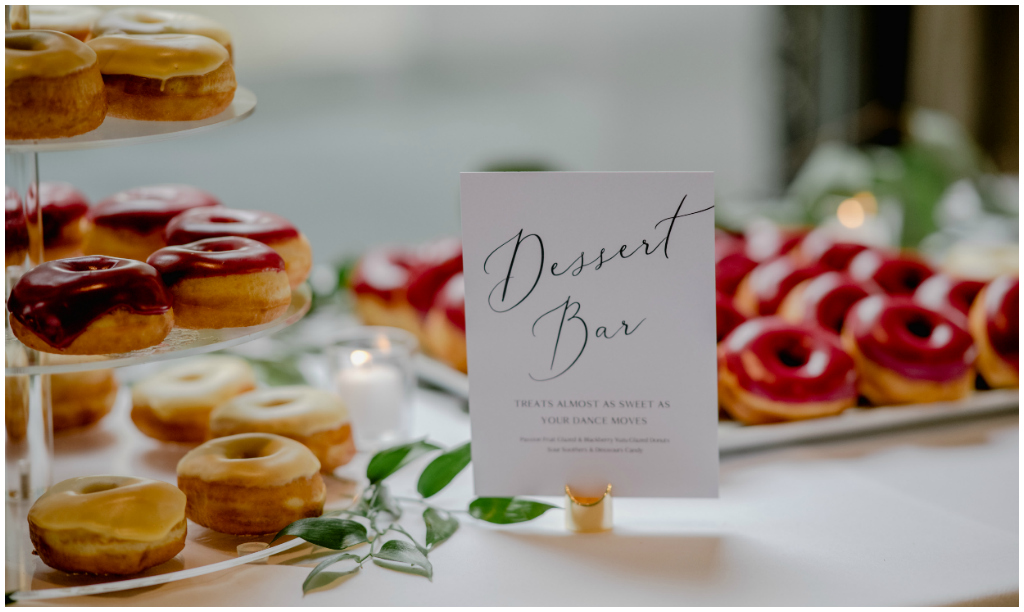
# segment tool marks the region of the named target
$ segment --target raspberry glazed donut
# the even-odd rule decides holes
[[[110,412],[115,403],[119,387],[112,369],[99,369],[87,371],[52,375],[50,385],[51,404],[53,427],[54,433],[88,426],[94,424]]]
[[[737,290],[734,302],[737,309],[746,316],[753,317],[775,314],[787,294],[800,283],[825,271],[817,265],[801,267],[788,257],[780,257],[774,260],[759,264],[741,282]]]
[[[715,241],[715,257],[716,287],[718,291],[731,298],[735,295],[738,286],[744,277],[758,265],[745,254],[745,244],[742,238],[738,237],[716,230]]]
[[[87,235],[84,247],[85,253],[122,257],[144,261],[155,251],[168,245],[164,238],[165,227],[174,217],[190,209],[220,206],[220,201],[211,194],[192,186],[167,184],[135,188],[116,193],[99,202],[89,213],[91,228]]]
[[[107,113],[111,116],[125,119],[155,121],[195,121],[215,116],[225,110],[233,100],[237,84],[228,51],[216,41],[204,36],[185,34],[163,34],[143,35],[107,34],[90,40],[88,44],[96,53],[106,95]]]
[[[851,277],[856,281],[869,284],[873,283],[886,294],[897,296],[911,296],[922,283],[934,273],[933,269],[915,256],[906,253],[898,255],[871,250],[861,252],[852,259],[847,270]]]
[[[1019,276],[998,276],[979,293],[969,312],[969,328],[979,351],[977,361],[978,371],[991,388],[1018,388],[1019,381]]]
[[[180,245],[207,238],[233,236],[248,238],[265,244],[279,253],[283,260],[290,285],[293,289],[307,280],[312,265],[312,252],[308,239],[292,224],[281,216],[267,212],[218,208],[189,210],[170,221],[165,232],[165,238],[168,245]]]
[[[463,273],[459,272],[449,280],[438,294],[433,306],[427,316],[424,327],[425,345],[431,354],[459,371],[467,372],[467,354],[465,330],[465,287]]]
[[[44,263],[27,272],[14,287],[8,300],[11,329],[17,338],[28,347],[42,352],[75,355],[91,355],[130,352],[159,344],[172,329],[174,318],[170,297],[153,267],[138,261],[100,256],[88,256]]]
[[[728,414],[738,421],[751,425],[834,416],[857,403],[855,362],[840,347],[838,337],[822,329],[790,324],[777,317],[763,317],[749,320],[738,326],[718,347],[719,375],[719,401]]]
[[[229,32],[222,26],[213,20],[203,16],[191,13],[143,8],[119,8],[107,12],[100,17],[92,28],[92,36],[99,37],[108,34],[188,34],[204,36],[213,39],[224,47],[232,55],[232,40]]]
[[[759,219],[749,224],[744,233],[745,253],[749,258],[758,263],[766,262],[788,253],[797,246],[802,239],[808,234],[811,228],[799,227],[782,227],[770,221],[763,219]]]
[[[215,408],[210,417],[210,435],[215,438],[255,432],[276,434],[295,440],[310,449],[317,458],[323,471],[328,473],[351,460],[356,451],[354,444],[348,410],[338,396],[330,392],[305,386],[283,386],[256,390],[237,396]]]
[[[976,280],[956,278],[944,273],[939,273],[928,278],[918,286],[913,295],[914,301],[926,307],[943,313],[956,321],[962,327],[967,327],[967,316],[974,301],[984,286],[984,282]]]
[[[6,32],[5,131],[6,139],[38,139],[76,136],[96,129],[104,122],[107,106],[105,93],[96,53],[85,44],[71,36],[57,31],[24,30]]]
[[[198,524],[222,533],[241,535],[257,535],[277,532],[296,520],[322,515],[327,490],[321,477],[319,461],[308,448],[291,439],[269,433],[247,433],[211,440],[192,450],[183,457],[177,466],[178,486],[187,498],[186,516]]]
[[[109,574],[122,575],[135,574],[168,561],[184,549],[187,528],[185,518],[186,496],[172,484],[142,478],[118,476],[89,476],[69,479],[54,485],[34,503],[28,514],[31,541],[43,562],[56,569],[72,573]]]
[[[868,249],[867,245],[840,240],[824,228],[818,228],[807,234],[793,250],[791,254],[800,264],[805,266],[817,264],[826,269],[836,271],[845,271],[854,257],[863,251]]]
[[[973,389],[975,349],[970,333],[942,313],[921,306],[908,297],[874,294],[857,302],[849,312],[842,331],[843,348],[854,358],[858,374],[858,391],[874,405],[921,403],[956,400],[968,396]]]
[[[717,343],[722,342],[732,331],[746,320],[746,317],[735,308],[732,300],[726,295],[720,292],[716,292],[716,323]]]
[[[67,34],[83,42],[87,41],[90,37],[93,26],[102,13],[99,8],[91,6],[42,5],[30,5],[28,9],[30,26],[34,29],[41,30],[53,30]]]
[[[89,201],[82,193],[69,183],[59,182],[40,182],[39,187],[39,203],[42,207],[42,220],[43,256],[46,261],[81,256],[84,239],[88,225],[86,214],[89,209]],[[32,248],[30,252],[37,253],[38,248]]]
[[[24,209],[21,200],[16,191],[9,186],[5,186],[5,268],[10,266],[23,264],[28,254],[29,246],[29,237]]]
[[[355,310],[359,318],[365,325],[396,327],[415,333],[418,329],[417,315],[405,296],[413,260],[412,255],[402,249],[390,247],[381,247],[369,251],[359,260],[353,272],[350,287],[354,301]]]
[[[416,313],[416,328],[414,332],[423,341],[425,337],[425,321],[439,293],[451,278],[462,271],[462,250],[461,241],[457,238],[446,238],[423,245],[417,249],[414,264],[410,269],[409,280],[404,297]]]
[[[849,310],[858,301],[869,295],[869,290],[863,284],[855,282],[843,273],[832,271],[802,282],[789,292],[779,310],[779,316],[793,324],[807,324],[816,325],[839,334]]]
[[[198,443],[209,439],[209,417],[214,408],[239,395],[255,389],[256,381],[251,367],[245,359],[226,355],[212,355],[186,361],[139,382],[133,386],[131,419],[142,433],[157,440],[173,442]]]
[[[207,238],[184,245],[166,247],[155,252],[148,258],[147,263],[156,269],[172,297],[176,324],[182,327],[197,329],[214,329],[260,325],[274,320],[286,312],[292,298],[283,260],[275,250],[257,241],[239,237]]]

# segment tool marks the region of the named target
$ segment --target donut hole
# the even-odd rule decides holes
[[[925,340],[931,336],[935,328],[933,322],[924,317],[916,317],[907,321],[906,328],[912,335]]]
[[[84,488],[79,492],[82,494],[88,494],[102,492],[111,490],[117,488],[117,485],[113,483],[94,483]]]
[[[779,362],[790,368],[797,368],[802,367],[807,364],[811,353],[810,349],[804,343],[796,341],[779,348],[776,353]]]
[[[240,460],[260,458],[266,456],[266,451],[269,441],[262,443],[253,444],[239,448],[230,449],[226,454],[226,458],[230,460]]]
[[[35,37],[27,36],[20,36],[16,37],[8,37],[6,40],[6,49],[25,51],[31,51],[44,50],[47,46]]]
[[[271,399],[260,403],[259,406],[263,408],[273,408],[291,404],[293,400],[287,399]]]
[[[188,374],[177,377],[180,382],[194,382],[203,378],[202,374],[195,373],[193,374]]]
[[[144,15],[137,15],[134,19],[137,23],[148,24],[155,24],[162,23],[164,20],[154,16]]]
[[[223,224],[234,223],[241,223],[241,220],[234,218],[223,216],[214,215],[209,218],[209,221],[213,223],[219,223]]]

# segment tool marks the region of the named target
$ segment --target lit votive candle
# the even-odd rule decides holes
[[[348,407],[353,423],[353,431],[358,448],[369,450],[404,437],[407,406],[407,396],[405,380],[400,369],[387,363],[377,363],[369,352],[355,349],[349,356],[350,366],[341,368],[336,375],[337,391]]]

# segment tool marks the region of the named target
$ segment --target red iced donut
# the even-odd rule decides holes
[[[944,313],[963,327],[967,325],[967,316],[972,304],[984,286],[983,282],[975,280],[955,278],[947,274],[940,273],[932,276],[922,282],[913,294],[914,301],[928,308]]]
[[[826,269],[838,271],[845,271],[854,257],[869,247],[862,244],[838,240],[826,230],[819,228],[806,235],[796,248],[792,251],[792,255],[803,265],[810,265],[817,264]]]
[[[414,333],[418,330],[418,316],[405,297],[410,269],[413,265],[413,255],[401,248],[381,247],[366,252],[355,267],[350,284],[354,299],[356,312],[364,324],[395,327],[405,329]]]
[[[734,329],[718,347],[720,405],[734,418],[748,425],[815,418],[838,414],[857,403],[854,362],[841,348],[837,336],[818,328],[792,325],[777,317],[763,317],[749,320]]]
[[[11,330],[26,346],[43,352],[80,355],[120,353],[136,350],[159,344],[173,327],[174,317],[170,297],[153,266],[138,261],[102,256],[86,256],[43,263],[26,273],[14,287],[8,300]]]
[[[854,359],[857,367],[860,393],[875,405],[918,403],[955,400],[967,396],[973,388],[974,378],[973,364],[976,353],[970,333],[944,314],[921,306],[908,297],[876,294],[857,302],[848,314],[842,332],[843,346]]]
[[[409,280],[405,294],[405,298],[418,316],[418,329],[413,331],[423,338],[423,324],[427,315],[440,291],[451,278],[462,271],[462,252],[461,241],[456,238],[446,238],[419,246],[415,253],[415,262],[409,270]]]
[[[734,329],[746,320],[746,317],[737,310],[733,304],[732,299],[720,292],[716,292],[716,322],[717,342],[721,342]]]
[[[1019,276],[1001,276],[992,281],[982,289],[972,305],[969,315],[969,328],[979,351],[977,361],[978,370],[989,386],[995,388],[1018,388],[1019,381]]]
[[[286,219],[273,213],[225,208],[190,210],[172,220],[167,226],[165,236],[168,245],[185,244],[207,238],[229,236],[239,236],[259,241],[276,250],[283,258],[291,287],[297,287],[308,277],[312,264],[311,247],[306,237]]]
[[[165,227],[174,217],[187,210],[199,207],[212,207],[221,205],[219,200],[210,194],[197,188],[183,185],[159,185],[131,189],[114,194],[97,204],[88,214],[92,225],[86,238],[84,250],[86,254],[98,254],[135,259],[145,261],[152,253],[168,244],[164,238]]]
[[[837,333],[841,331],[847,312],[858,301],[869,295],[869,291],[863,284],[855,282],[843,273],[831,271],[802,282],[789,292],[779,309],[779,315],[784,319],[795,324],[813,324]]]
[[[46,261],[74,257],[82,255],[82,248],[88,226],[86,215],[89,209],[89,200],[71,184],[63,182],[41,182],[39,188],[39,202],[42,207],[43,242],[44,246],[43,256]],[[36,248],[32,248],[31,252],[38,252]]]
[[[5,186],[5,268],[10,266],[23,264],[28,253],[29,243],[29,238],[24,208],[17,192],[9,186]]]
[[[424,335],[427,349],[436,357],[450,366],[463,372],[467,372],[465,325],[465,290],[463,273],[459,272],[449,280],[438,294],[432,308],[426,318]]]
[[[771,260],[792,250],[809,232],[811,228],[799,227],[782,227],[770,221],[759,220],[750,224],[744,233],[745,245],[745,254],[754,261],[759,263]]]
[[[201,240],[183,245],[166,247],[157,251],[146,262],[156,268],[172,297],[176,323],[182,327],[197,329],[214,329],[260,325],[274,320],[283,314],[290,304],[291,293],[283,260],[275,250],[260,242],[243,237],[224,237]]]
[[[854,280],[866,283],[874,283],[888,295],[911,296],[921,284],[934,273],[931,267],[916,257],[908,254],[895,255],[872,250],[866,250],[853,257],[847,271]]]
[[[800,283],[825,271],[817,266],[800,266],[788,257],[779,257],[774,260],[760,264],[749,273],[741,282],[736,292],[735,303],[740,312],[749,317],[775,314],[789,291]]]
[[[735,236],[716,229],[715,240],[715,255],[716,287],[718,291],[730,297],[734,296],[737,288],[742,279],[758,264],[745,255],[745,243],[741,237]]]

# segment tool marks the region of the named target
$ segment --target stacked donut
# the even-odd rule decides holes
[[[760,424],[835,415],[856,404],[885,405],[949,401],[966,397],[976,387],[1018,387],[1018,277],[1004,276],[986,282],[956,277],[936,271],[914,253],[893,251],[832,239],[825,230],[785,229],[763,222],[752,225],[742,236],[719,231],[716,235],[716,271],[718,324],[719,400],[725,414],[745,424]]]
[[[98,128],[107,116],[125,119],[159,121],[191,121],[209,118],[223,112],[232,101],[237,86],[233,66],[230,34],[217,23],[198,15],[151,9],[119,8],[104,14],[91,7],[30,6],[29,29],[6,31],[6,139],[38,139],[76,136]]]
[[[42,213],[42,235],[44,262],[21,277],[8,299],[12,330],[24,344],[44,352],[76,355],[122,353],[160,344],[174,326],[196,329],[258,326],[280,317],[291,303],[291,290],[306,280],[313,262],[307,238],[285,219],[270,213],[229,209],[210,193],[186,185],[159,185],[130,189],[111,195],[94,206],[70,184],[41,182],[38,197]],[[39,253],[38,245],[28,239],[27,223],[17,193],[7,188],[6,225],[6,265],[23,264],[26,252]]]

